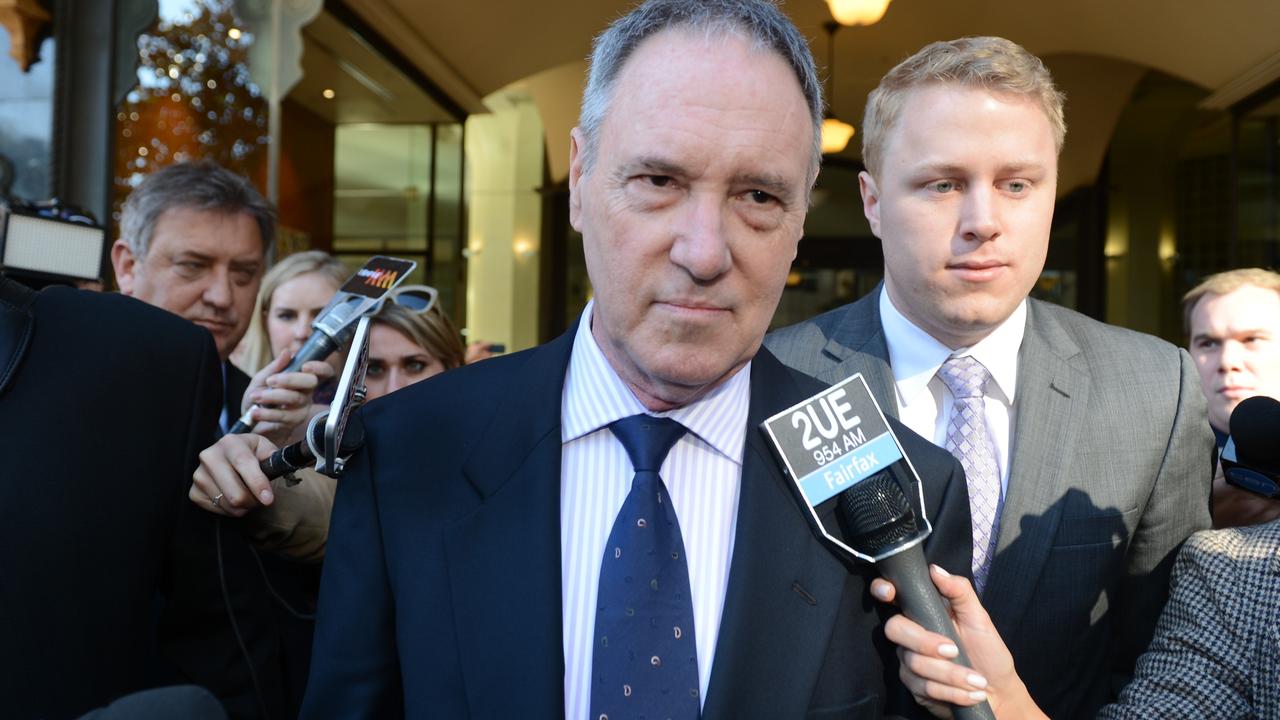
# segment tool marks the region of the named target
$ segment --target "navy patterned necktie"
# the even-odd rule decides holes
[[[633,485],[613,525],[602,560],[595,625],[591,691],[591,720],[621,720],[628,718],[684,719],[700,717],[699,677],[689,576],[680,527],[659,471],[669,450],[687,430],[674,420],[641,414],[619,420],[608,426],[627,451],[635,470]]]

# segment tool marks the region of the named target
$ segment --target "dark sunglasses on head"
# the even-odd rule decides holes
[[[425,285],[406,285],[394,289],[389,296],[390,300],[406,309],[419,314],[428,312],[435,304],[439,293],[436,288]]]

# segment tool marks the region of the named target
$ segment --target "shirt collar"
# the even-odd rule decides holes
[[[597,344],[591,331],[594,300],[584,310],[575,335],[562,398],[561,440],[564,444],[607,426],[618,419],[642,413],[671,418],[681,423],[696,437],[716,452],[739,465],[742,461],[750,393],[750,362],[710,393],[692,404],[661,413],[648,412],[614,370]]]
[[[884,330],[900,404],[906,407],[928,395],[928,386],[947,357],[969,355],[979,361],[990,372],[996,388],[988,387],[989,394],[1009,406],[1014,402],[1016,388],[1018,355],[1025,331],[1027,304],[1025,298],[1015,309],[1013,313],[987,336],[973,346],[951,350],[907,319],[896,307],[882,285],[879,306],[881,324]]]

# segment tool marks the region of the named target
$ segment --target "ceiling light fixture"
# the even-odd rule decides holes
[[[866,25],[871,25],[881,20],[886,12],[891,0],[826,0],[833,18],[843,26]]]
[[[842,152],[856,131],[853,126],[838,119],[832,109],[834,98],[834,41],[836,32],[841,26],[838,22],[828,22],[823,24],[828,36],[828,65],[827,69],[828,79],[828,107],[823,120],[821,136],[822,154],[832,154]]]
[[[330,88],[326,88],[322,91],[322,95],[325,99],[330,100],[334,99],[336,94],[334,90]]]

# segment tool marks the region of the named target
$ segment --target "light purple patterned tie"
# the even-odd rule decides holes
[[[985,586],[996,547],[1002,501],[1001,482],[995,449],[986,425],[984,413],[984,389],[991,377],[989,372],[981,363],[969,356],[948,358],[938,371],[938,375],[952,393],[954,401],[947,429],[945,448],[960,461],[966,475],[971,514],[973,543],[972,570],[976,591],[981,594]]]

